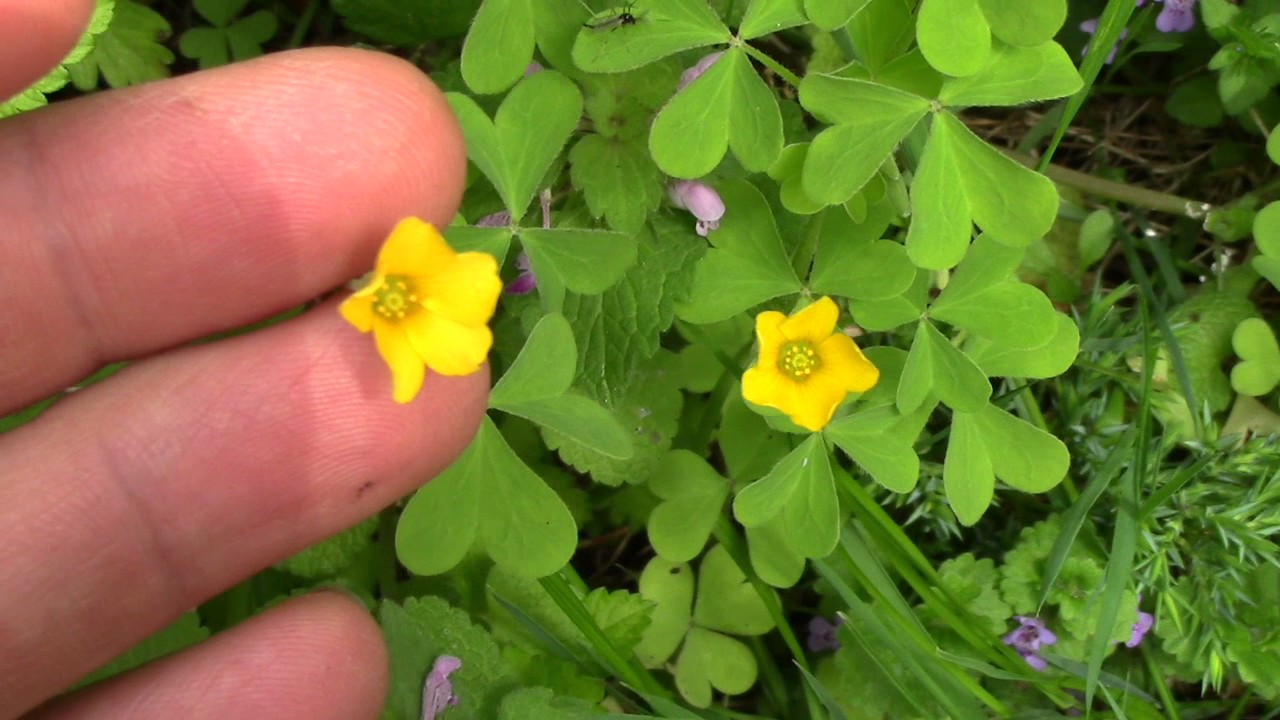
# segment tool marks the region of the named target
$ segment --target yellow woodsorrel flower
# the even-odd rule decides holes
[[[474,373],[484,364],[493,341],[488,325],[503,287],[495,259],[489,254],[477,252],[456,253],[432,225],[412,216],[399,222],[380,249],[375,268],[366,285],[342,303],[339,309],[343,317],[361,332],[373,332],[378,350],[392,372],[394,400],[406,404],[418,394],[424,381],[424,366],[441,375],[458,376]]]
[[[835,329],[839,313],[835,303],[828,297],[823,297],[790,317],[775,311],[760,312],[756,320],[759,355],[756,365],[746,371],[742,379],[743,397],[749,402],[783,411],[796,424],[815,432],[821,430],[831,419],[836,409],[849,392],[863,392],[872,388],[879,380],[879,371],[861,352],[851,338]]]

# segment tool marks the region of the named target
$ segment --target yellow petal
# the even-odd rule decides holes
[[[757,405],[774,408],[790,414],[789,408],[794,406],[796,398],[795,383],[776,369],[774,364],[754,366],[745,371],[742,377],[742,392],[744,399]]]
[[[844,386],[821,374],[815,374],[802,383],[798,384],[796,404],[793,408],[783,409],[795,423],[811,431],[819,431],[829,423],[836,409],[848,394]]]
[[[852,392],[865,392],[875,386],[879,379],[879,371],[863,354],[852,339],[843,334],[832,334],[817,347],[821,366],[814,379],[834,384]]]
[[[407,403],[417,395],[423,384],[425,372],[422,360],[414,350],[404,330],[400,325],[380,321],[375,328],[375,338],[378,351],[392,372],[393,386],[393,398],[398,403]]]
[[[423,275],[435,268],[441,268],[451,264],[456,255],[435,227],[415,217],[409,217],[400,221],[385,241],[377,258],[376,271],[378,275],[398,275],[414,277]]]
[[[464,325],[472,326],[485,324],[491,319],[503,287],[498,271],[497,261],[488,253],[468,252],[457,255],[453,261],[439,268],[433,268],[425,274],[423,291],[426,295],[423,305],[429,311]]]
[[[452,376],[468,375],[477,371],[485,361],[492,344],[492,333],[486,325],[464,325],[431,312],[422,312],[404,325],[410,342],[420,360],[438,374]]]
[[[374,320],[373,309],[373,301],[371,297],[367,296],[354,295],[349,297],[340,304],[339,309],[341,316],[362,333],[368,333],[372,329]]]
[[[816,346],[833,333],[839,314],[838,306],[828,297],[824,296],[788,318],[781,328],[787,339],[792,341],[805,340]]]
[[[776,366],[778,355],[781,347],[787,340],[781,329],[786,320],[786,316],[779,312],[773,311],[766,311],[757,315],[756,322],[756,333],[759,345],[758,365],[772,367]]]

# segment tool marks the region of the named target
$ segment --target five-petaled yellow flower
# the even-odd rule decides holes
[[[742,379],[743,397],[750,402],[782,411],[796,424],[815,432],[821,430],[831,419],[836,409],[849,392],[863,392],[872,388],[879,380],[879,371],[861,352],[851,338],[835,330],[839,312],[835,303],[828,297],[823,297],[790,317],[775,311],[760,312],[756,320],[759,355],[756,365],[746,371]]]
[[[456,253],[432,225],[412,216],[399,222],[381,247],[373,274],[366,285],[340,305],[340,314],[361,332],[373,332],[378,350],[392,372],[394,401],[406,404],[418,394],[424,381],[424,366],[441,375],[460,376],[476,372],[484,364],[492,343],[492,334],[487,324],[493,314],[502,288],[495,259],[489,254],[477,252]]]

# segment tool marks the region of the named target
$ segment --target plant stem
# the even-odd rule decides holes
[[[1088,194],[1156,211],[1164,212],[1194,219],[1202,219],[1213,207],[1208,203],[1101,178],[1053,164],[1044,169],[1045,175],[1056,182],[1080,189]],[[1037,161],[1025,155],[1001,149],[1007,156],[1024,165],[1035,168]]]
[[[793,87],[798,89],[801,79],[770,56],[757,49],[746,42],[742,42],[740,45],[748,55],[767,67]]]

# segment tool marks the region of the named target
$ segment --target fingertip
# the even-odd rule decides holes
[[[0,65],[0,103],[20,92],[47,73],[74,48],[89,21],[95,5],[94,0],[43,0],[39,3],[28,0],[0,0],[0,48],[3,48],[4,58]]]

